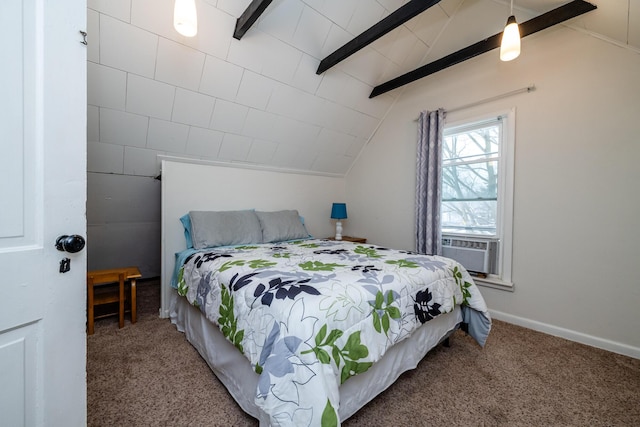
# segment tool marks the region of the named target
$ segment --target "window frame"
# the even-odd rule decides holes
[[[485,241],[499,239],[498,252],[498,274],[491,274],[484,278],[477,277],[473,280],[481,285],[500,289],[513,290],[512,275],[514,193],[515,167],[515,135],[516,111],[514,107],[510,109],[484,114],[449,122],[445,119],[445,133],[449,130],[459,130],[467,127],[471,129],[481,123],[488,123],[500,117],[502,125],[502,139],[499,144],[498,177],[498,203],[496,215],[496,237],[484,237]],[[461,233],[445,233],[441,230],[443,236],[465,237],[476,239],[483,239],[482,235],[476,235]]]

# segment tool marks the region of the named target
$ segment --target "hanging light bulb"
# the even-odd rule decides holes
[[[197,33],[197,15],[195,3],[195,0],[175,0],[174,13],[174,27],[177,32],[187,37],[194,37]]]
[[[513,14],[513,0],[511,2],[511,14],[508,19],[503,33],[500,50],[500,59],[503,61],[510,61],[518,57],[520,53],[520,47],[521,45],[519,28],[515,17]]]

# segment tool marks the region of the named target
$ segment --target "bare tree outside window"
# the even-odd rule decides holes
[[[497,230],[499,147],[502,129],[500,120],[496,119],[492,124],[486,123],[464,129],[445,131],[443,145],[443,163],[442,176],[443,182],[441,215],[443,232],[495,236]]]

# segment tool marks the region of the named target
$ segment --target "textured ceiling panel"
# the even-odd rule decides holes
[[[200,30],[195,38],[181,37],[172,27],[173,0],[87,0],[90,49],[88,70],[90,123],[89,130],[91,167],[100,171],[122,171],[123,160],[129,171],[148,171],[148,166],[134,167],[135,161],[166,153],[215,160],[235,161],[342,174],[346,172],[403,89],[395,90],[374,99],[367,98],[373,87],[500,31],[509,13],[509,2],[500,0],[443,0],[320,75],[315,72],[322,59],[406,3],[408,0],[274,0],[240,41],[232,37],[236,22],[251,0],[196,0]],[[597,10],[568,22],[567,25],[601,35],[622,45],[640,46],[640,0],[596,0]],[[515,0],[515,14],[520,22],[568,2],[559,0]]]

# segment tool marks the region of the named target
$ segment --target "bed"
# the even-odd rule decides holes
[[[402,372],[414,368],[426,353],[463,324],[482,347],[492,324],[482,296],[463,267],[451,259],[424,255],[373,245],[313,238],[308,217],[301,217],[302,209],[278,209],[266,202],[267,208],[228,209],[242,203],[217,200],[210,204],[202,204],[202,195],[189,202],[181,183],[170,183],[174,178],[181,182],[192,171],[166,161],[163,165],[163,296],[161,312],[170,318],[200,353],[240,406],[266,426],[338,425],[393,383]],[[216,170],[202,169],[199,164],[189,182],[200,173],[213,174],[205,179],[215,181],[234,174],[246,175],[239,182],[260,182],[268,188],[254,190],[258,206],[267,200],[273,202],[273,180],[281,179],[279,172]],[[305,194],[316,184],[315,199],[323,199],[321,190],[333,185],[340,192],[340,178],[306,177]],[[300,181],[289,176],[278,187],[277,194],[290,193],[287,208],[295,207],[294,200],[304,200],[281,186]],[[328,194],[322,204],[327,207],[336,194]],[[238,189],[227,190],[227,194],[238,194]]]

